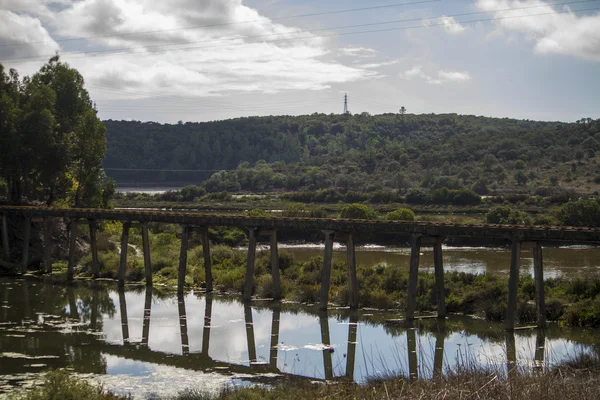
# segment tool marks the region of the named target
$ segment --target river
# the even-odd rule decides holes
[[[455,315],[443,322],[434,319],[420,320],[413,325],[391,322],[398,314],[369,311],[351,315],[347,310],[333,310],[321,314],[314,308],[288,303],[256,302],[244,306],[237,297],[217,296],[191,292],[181,296],[161,290],[132,286],[120,291],[113,283],[80,282],[70,286],[32,279],[0,279],[0,397],[7,397],[40,380],[40,372],[50,368],[67,368],[84,378],[101,383],[108,389],[142,399],[157,395],[168,397],[187,387],[215,393],[223,386],[273,383],[284,376],[313,381],[351,379],[363,384],[370,378],[400,374],[413,379],[428,379],[459,364],[472,363],[504,373],[515,364],[519,369],[544,368],[583,352],[595,351],[600,343],[600,331],[559,328],[553,324],[545,331],[525,330],[510,334],[504,333],[503,325]]]

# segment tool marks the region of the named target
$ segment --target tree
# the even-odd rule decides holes
[[[563,225],[574,226],[579,226],[600,227],[600,205],[596,200],[590,199],[581,199],[576,201],[571,201],[561,206],[557,214],[559,220]]]
[[[341,218],[354,219],[376,219],[376,214],[374,210],[367,206],[363,204],[357,203],[352,203],[354,204],[347,205],[342,208],[340,216]]]
[[[412,221],[414,221],[415,217],[415,216],[414,212],[410,209],[406,208],[401,208],[394,211],[390,212],[386,215],[386,219],[389,220]]]
[[[518,210],[512,208],[508,206],[498,206],[494,207],[487,213],[486,218],[487,223],[492,224],[501,224],[524,225],[531,225],[531,219],[529,215],[525,212]]]
[[[399,112],[401,115],[405,115],[407,111],[405,107],[403,106],[402,106],[399,111]]]

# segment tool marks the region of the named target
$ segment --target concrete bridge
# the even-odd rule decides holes
[[[288,229],[323,232],[325,244],[320,301],[321,309],[326,310],[328,306],[334,235],[346,241],[349,284],[349,302],[352,309],[358,308],[358,292],[354,236],[361,233],[387,233],[411,236],[411,253],[407,299],[406,319],[411,320],[415,318],[419,260],[421,247],[433,246],[438,318],[446,318],[442,244],[444,239],[450,237],[462,237],[504,239],[512,243],[506,328],[511,331],[515,325],[521,250],[530,248],[533,252],[538,326],[545,326],[545,304],[542,248],[544,243],[595,244],[600,243],[600,229],[579,227],[503,225],[474,225],[425,222],[384,221],[322,218],[255,217],[203,214],[191,212],[132,210],[72,209],[32,207],[0,206],[2,218],[2,240],[5,257],[10,256],[7,217],[22,218],[24,235],[21,265],[24,274],[27,267],[32,222],[41,224],[44,238],[44,272],[52,272],[49,228],[49,219],[62,218],[68,220],[70,234],[67,279],[73,280],[75,261],[76,233],[78,224],[89,224],[92,258],[92,270],[95,278],[99,277],[99,268],[96,235],[98,221],[105,220],[121,221],[123,225],[118,279],[120,286],[124,285],[127,260],[128,237],[131,228],[140,228],[142,236],[146,284],[153,285],[147,223],[154,222],[182,225],[181,247],[178,276],[178,292],[182,293],[184,289],[189,236],[195,231],[199,232],[202,242],[206,281],[206,291],[211,292],[213,288],[208,230],[210,226],[230,226],[245,229],[248,233],[249,245],[243,299],[250,302],[252,293],[257,237],[266,236],[270,237],[271,267],[275,300],[281,297],[277,231]]]

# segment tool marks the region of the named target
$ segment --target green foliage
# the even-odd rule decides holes
[[[308,210],[306,206],[302,203],[290,203],[284,207],[282,215],[285,217],[306,217],[310,216],[310,210]]]
[[[415,217],[415,216],[414,212],[410,209],[405,208],[401,208],[394,211],[390,212],[386,215],[386,219],[389,220],[414,221]]]
[[[21,398],[24,400],[114,400],[127,399],[127,397],[115,395],[103,389],[102,387],[93,385],[84,380],[78,378],[64,370],[56,370],[46,374],[44,381],[42,386],[34,389]]]
[[[358,203],[354,203],[344,206],[342,209],[340,215],[341,218],[354,219],[376,219],[377,216],[375,211],[369,207],[363,204]]]
[[[261,209],[254,209],[244,213],[245,216],[252,217],[269,217],[270,215],[265,211]]]
[[[576,201],[571,201],[561,206],[557,214],[558,219],[563,225],[574,226],[583,226],[596,227],[600,226],[600,205],[596,200],[590,199],[581,199]]]
[[[486,215],[486,222],[492,224],[501,224],[524,225],[531,225],[532,223],[530,216],[525,212],[518,210],[508,206],[498,206],[492,208]]]

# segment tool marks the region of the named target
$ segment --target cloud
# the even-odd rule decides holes
[[[453,35],[462,33],[467,29],[454,19],[454,17],[450,16],[443,16],[439,19],[443,25],[446,32]]]
[[[421,65],[415,65],[410,69],[400,74],[400,77],[407,80],[419,79],[423,79],[429,84],[439,85],[451,82],[465,82],[471,79],[469,72],[453,72],[440,70],[435,73],[426,73]]]
[[[2,38],[0,49],[0,59],[7,58],[26,57],[37,56],[58,50],[59,46],[52,38],[48,32],[42,25],[40,19],[26,15],[22,15],[6,10],[0,10],[0,38]]]
[[[96,56],[76,54],[63,54],[63,59],[81,71],[87,83],[104,87],[102,98],[142,98],[156,97],[156,93],[198,97],[220,95],[238,92],[276,93],[293,90],[322,90],[337,84],[380,77],[379,73],[369,68],[344,64],[335,59],[336,50],[329,41],[316,35],[303,33],[297,28],[276,23],[243,4],[241,0],[175,0],[167,2],[150,0],[74,0],[57,8],[49,7],[53,16],[46,23],[54,34],[67,38],[88,38],[82,42],[78,40],[69,43],[70,48],[88,51],[109,51],[128,49],[120,54],[100,54]],[[346,53],[361,56],[376,53],[371,49],[355,47],[343,49]],[[14,29],[23,37],[22,42],[32,41],[24,36],[30,28]],[[46,52],[41,55],[50,56],[49,47],[45,44]],[[122,92],[137,90],[137,94]],[[28,55],[40,55],[39,51]]]
[[[584,59],[600,61],[600,13],[578,16],[572,12],[559,14],[553,7],[546,2],[538,0],[477,0],[476,5],[481,11],[486,11],[494,17],[504,17],[547,13],[549,14],[518,18],[509,18],[496,21],[498,29],[503,31],[523,33],[526,38],[535,42],[534,51],[539,54],[557,54],[573,56]],[[534,6],[541,6],[528,10],[517,10],[507,13],[498,13],[493,11],[500,9],[513,9]],[[564,11],[571,11],[565,7]]]
[[[346,47],[339,50],[342,55],[356,57],[364,58],[368,58],[375,57],[378,52],[374,49],[362,47]]]

